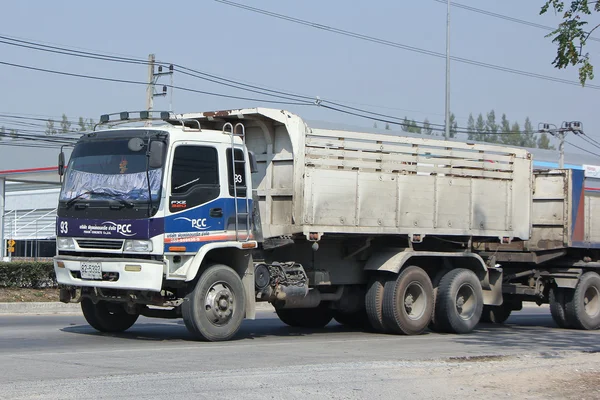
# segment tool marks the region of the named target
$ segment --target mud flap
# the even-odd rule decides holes
[[[76,287],[72,286],[61,286],[59,292],[59,301],[63,303],[79,303],[81,300],[81,288]]]
[[[482,282],[483,296],[484,304],[498,306],[503,304],[502,290],[503,272],[502,268],[491,268],[487,267],[486,276]]]
[[[254,270],[254,264],[251,255],[248,259],[248,265],[244,274],[242,278],[242,282],[244,287],[246,297],[246,301],[245,318],[253,320],[255,319],[256,309],[256,300]]]

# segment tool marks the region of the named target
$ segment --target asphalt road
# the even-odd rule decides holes
[[[453,368],[465,357],[500,355],[517,356],[554,357],[558,354],[600,351],[600,331],[589,332],[557,329],[546,308],[526,308],[512,316],[504,326],[481,324],[474,333],[463,335],[427,334],[409,337],[366,333],[346,328],[333,322],[324,329],[314,330],[291,328],[281,323],[273,312],[260,312],[256,321],[245,321],[235,340],[218,343],[192,342],[181,320],[141,319],[127,333],[115,335],[99,334],[86,324],[81,315],[0,315],[0,398],[19,399],[141,398],[146,399],[233,398],[288,399],[299,398],[407,398],[436,393],[430,381],[427,368]],[[463,391],[450,385],[447,390]]]

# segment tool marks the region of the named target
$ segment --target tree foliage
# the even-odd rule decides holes
[[[595,12],[600,12],[600,2],[587,0],[544,0],[544,3],[539,14],[545,14],[552,8],[557,14],[561,14],[562,21],[554,31],[547,35],[557,46],[557,53],[555,58],[552,63],[556,68],[561,69],[571,66],[579,66],[579,79],[582,85],[585,85],[585,81],[594,79],[594,71],[593,66],[590,61],[590,55],[584,50],[591,33],[595,31],[600,25],[591,26],[586,18]]]
[[[469,114],[469,116],[467,126],[467,130],[468,140],[477,140],[476,133],[475,125],[475,121],[472,114]]]
[[[456,120],[455,114],[453,113],[451,113],[449,120],[450,129],[449,130],[449,138],[455,138],[457,134],[458,126]]]
[[[424,135],[432,135],[433,133],[433,132],[432,128],[428,119],[426,118],[423,123],[423,127],[422,132]]]
[[[46,122],[46,126],[45,135],[51,135],[62,134],[79,132],[92,131],[94,128],[95,123],[94,123],[93,119],[86,119],[80,116],[77,123],[77,127],[73,127],[73,123],[69,120],[65,113],[63,114],[60,121],[55,121],[52,119],[48,119]]]
[[[69,133],[71,130],[71,123],[68,119],[68,117],[63,113],[61,118],[60,127],[60,132],[63,133]]]
[[[54,135],[58,133],[56,128],[54,120],[50,119],[48,119],[46,123],[46,132],[45,130],[46,135]]]
[[[490,111],[484,114],[480,112],[475,119],[473,113],[469,114],[467,125],[460,128],[459,129],[455,114],[451,112],[450,119],[450,138],[457,138],[459,134],[466,134],[469,142],[475,141],[499,144],[516,147],[555,149],[551,144],[550,137],[546,134],[539,134],[534,130],[530,119],[527,116],[522,126],[519,121],[511,121],[505,113],[501,114],[500,121],[497,120],[495,109]],[[428,135],[436,135],[435,131],[439,129],[434,128],[426,117],[422,123],[417,124],[414,120],[404,117],[401,127],[404,132],[414,133]],[[437,134],[443,136],[443,131]]]

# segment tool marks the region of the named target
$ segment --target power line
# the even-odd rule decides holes
[[[565,143],[566,143],[580,150],[595,156],[600,157],[600,154],[592,152],[584,148],[574,144],[565,139]]]
[[[94,80],[128,84],[147,85],[147,82],[138,81],[114,78],[102,77],[90,75],[73,73],[42,68],[0,61],[0,65],[4,65],[19,68],[59,75],[82,78]],[[289,102],[277,101],[266,99],[260,99],[237,96],[199,90],[173,85],[163,85],[173,89],[219,97],[229,98],[243,100],[278,104],[297,105],[309,105],[309,103]]]
[[[268,96],[294,101],[298,101],[305,105],[313,104],[313,98],[305,95],[301,95],[280,90],[275,90],[255,85],[248,84],[235,80],[222,77],[193,69],[177,64],[171,64],[177,67],[177,71],[183,74],[215,83]],[[101,53],[81,52],[64,47],[49,46],[31,41],[17,40],[18,42],[34,45],[27,47],[39,50],[39,47],[48,47],[47,51],[52,52],[56,52],[56,48],[60,50],[59,54],[70,55],[77,55],[86,58],[90,55],[97,56],[93,59],[101,59],[106,61],[133,62],[137,64],[148,64],[148,61],[138,59],[119,57],[115,57]],[[363,113],[395,120],[405,120],[399,117],[379,113],[355,107],[348,106],[339,102],[317,98],[316,103],[321,104],[325,101],[336,106]],[[442,124],[437,124],[428,122],[429,126],[445,126]],[[376,119],[365,115],[361,115],[362,118],[376,120]],[[0,38],[4,38],[10,40],[16,40],[10,37],[0,35]],[[425,124],[425,122],[415,121],[421,124]],[[331,110],[338,110],[332,107]],[[307,103],[310,99],[311,103]]]
[[[275,101],[266,99],[256,99],[204,91],[177,86],[165,85],[165,86],[184,91],[221,97],[230,98],[253,101],[261,101],[270,103],[300,105],[317,105],[330,110],[371,120],[393,124],[395,125],[406,126],[406,122],[398,122],[401,118],[372,112],[342,105],[341,107],[352,109],[359,112],[354,112],[326,105],[322,103],[292,102]],[[0,61],[0,65],[4,65],[47,73],[88,79],[121,83],[143,85],[148,85],[145,82],[96,76],[66,72],[35,67],[11,63]],[[528,134],[524,132],[483,132],[478,134],[489,135],[501,135]],[[472,134],[477,132],[468,130],[468,128],[457,128],[452,130],[458,133]],[[432,131],[442,132],[443,130],[435,127],[444,125],[438,124],[428,123]],[[419,122],[418,128],[425,128],[425,122]],[[365,115],[365,113],[377,116],[384,116],[386,119]]]
[[[82,51],[76,48],[68,48],[63,45],[59,46],[51,46],[43,42],[36,42],[30,39],[28,40],[4,35],[0,35],[0,38],[7,40],[31,45],[33,49],[47,51],[51,53],[55,50],[61,51],[59,54],[79,56],[86,58],[88,56],[97,56],[94,58],[106,61],[117,61],[126,63],[129,62],[136,64],[148,64],[147,60],[142,59],[131,56],[125,57],[119,57],[106,53],[101,53],[97,51]],[[313,100],[316,98],[302,94],[297,94],[248,83],[200,71],[183,66],[179,64],[172,64],[179,69],[178,72],[186,74],[181,70],[185,70],[219,80],[252,88],[269,92],[302,98],[308,100]],[[332,99],[327,99],[327,101],[336,102],[343,102],[349,104],[408,112],[413,113],[419,113],[435,115],[444,115],[427,112],[411,110],[395,107],[376,105],[358,102],[347,101]],[[167,67],[168,63],[156,61],[156,63]],[[49,49],[48,50],[42,49],[40,47]],[[221,84],[221,82],[214,82]]]
[[[53,119],[54,121],[62,119],[62,116],[50,115],[40,114],[22,113],[6,111],[0,111],[0,115],[9,116],[12,118],[28,118],[32,119],[35,118],[39,120],[47,121],[49,119]],[[86,121],[90,118],[84,117],[80,117]],[[73,123],[75,121],[69,120]]]
[[[579,136],[584,140],[595,147],[600,149],[600,142],[597,141],[591,138],[585,134],[583,133],[582,132]]]
[[[314,105],[311,97],[279,90],[274,90],[254,85],[250,85],[239,81],[224,78],[182,66],[177,64],[172,64],[177,66],[180,73],[219,84],[268,96],[290,100],[291,102],[285,102],[234,96],[197,90],[178,86],[164,85],[173,88],[191,92],[252,101],[262,101],[281,104],[306,105]],[[101,53],[81,52],[63,47],[48,46],[30,41],[18,40],[20,42],[34,45],[25,47],[38,50],[42,47],[49,47],[45,51],[67,55],[75,55],[87,58],[91,57],[107,61],[132,62],[139,64],[148,64],[148,61],[129,58],[108,56]],[[335,106],[358,112],[362,114],[348,112],[335,107],[326,107],[331,110],[361,117],[367,119],[391,123],[402,126],[406,125],[406,118],[402,118],[349,106],[333,101],[317,99],[316,103],[321,106],[325,101]],[[1,64],[44,72],[83,78],[142,85],[147,85],[147,82],[134,81],[114,78],[100,77],[46,69],[4,62],[0,62]],[[428,122],[429,128],[437,126],[443,127],[445,125]],[[489,133],[492,134],[517,134],[522,132]],[[414,121],[422,125],[417,127],[424,128],[425,121]],[[465,127],[461,133],[471,133]],[[0,36],[9,40],[16,40],[5,36]],[[372,117],[373,116],[386,118],[385,120]],[[404,121],[399,123],[390,120]],[[38,119],[45,122],[46,120]]]
[[[49,46],[29,41],[22,40],[0,35],[0,42],[8,45],[36,50],[52,53],[99,60],[142,65],[148,65],[148,61],[134,58],[116,57],[104,54],[89,52],[83,52],[56,46]],[[223,85],[231,87],[256,93],[294,101],[298,101],[298,99],[269,94],[263,92],[268,92],[296,97],[306,100],[315,100],[312,97],[279,91],[243,83],[196,70],[177,64],[172,64],[178,68],[177,72],[186,75]],[[158,64],[165,66],[169,64],[162,62],[154,62]],[[258,90],[249,89],[242,86],[247,86]],[[10,41],[19,42],[14,43]]]
[[[528,26],[549,31],[555,31],[557,28],[536,23],[512,17],[473,7],[465,5],[452,1],[451,6],[467,10],[473,12],[493,17]],[[445,5],[447,4],[446,0],[432,0]],[[600,42],[600,38],[590,37],[587,39],[590,40]]]
[[[132,64],[146,64],[149,62],[142,60],[128,59],[119,57],[105,56],[93,53],[74,51],[58,47],[52,46],[41,45],[26,41],[14,39],[4,36],[0,36],[0,39],[9,39],[7,40],[0,40],[0,43],[12,46],[31,49],[58,54],[68,55],[83,58],[117,62]],[[9,41],[19,42],[21,43],[14,43]],[[21,44],[26,43],[28,44]]]
[[[306,101],[308,100],[312,102],[315,99],[310,97],[291,94],[279,91],[265,89],[257,90],[250,88],[246,88],[237,84],[223,82],[193,73],[187,72],[183,70],[184,68],[190,70],[190,69],[183,67],[179,66],[179,69],[175,67],[175,71],[185,75],[193,77],[214,83],[226,86],[259,94],[292,101]],[[265,91],[268,91],[276,93],[281,93],[282,95],[277,94],[265,93]],[[245,85],[247,86],[256,87],[251,85]],[[222,77],[217,79],[223,79]],[[296,97],[289,97],[294,96]]]
[[[223,4],[272,17],[307,26],[354,38],[387,46],[414,52],[439,58],[446,58],[445,54],[399,43],[333,27],[331,26],[317,23],[253,7],[227,0],[213,0]],[[577,86],[582,86],[579,82],[521,70],[501,66],[469,59],[461,57],[451,56],[452,60],[462,63],[518,75]],[[596,85],[586,85],[585,87],[598,90],[600,86]]]
[[[0,113],[0,118],[9,118],[21,120],[40,121],[44,122],[48,122],[48,120],[52,120],[54,122],[62,122],[62,117],[48,116],[50,118],[43,118],[31,116],[25,116],[28,115],[35,115],[33,114],[22,114],[14,113],[16,114],[8,113]],[[79,121],[67,120],[66,122],[73,124],[79,124]],[[84,122],[88,120],[88,118],[83,118],[82,116]],[[57,118],[56,120],[52,118]]]
[[[31,70],[66,76],[82,78],[103,81],[141,85],[148,85],[145,82],[96,76],[53,70],[0,61],[0,65],[4,65]],[[218,93],[204,91],[172,85],[163,85],[165,86],[184,91],[221,97],[245,100],[280,104],[303,105],[315,105],[314,103],[302,102],[287,102],[264,99],[258,99],[235,96]],[[384,122],[397,125],[407,125],[402,123],[389,119],[382,119],[352,112],[323,104],[319,104],[320,106],[331,110],[372,120]],[[484,134],[493,134],[497,135],[504,134],[517,134],[523,132],[507,132],[487,133]],[[457,128],[456,133],[474,133],[467,130],[458,130]],[[373,113],[365,110],[361,110],[366,113]],[[438,126],[442,124],[431,124],[429,125]],[[400,119],[397,116],[391,118]],[[435,128],[434,131],[441,131]]]
[[[27,140],[36,140],[61,143],[77,141],[79,139],[72,137],[57,135],[47,135],[41,131],[30,131],[25,133],[15,132],[12,133],[8,132],[0,132],[0,136],[16,138]]]
[[[0,146],[24,147],[29,148],[57,148],[57,149],[63,146],[63,145],[59,144],[46,144],[18,143],[10,141],[2,140],[0,140]],[[70,146],[74,144],[72,144],[65,144],[64,146]]]

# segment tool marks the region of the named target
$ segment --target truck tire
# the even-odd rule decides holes
[[[87,322],[95,329],[101,332],[117,333],[125,331],[131,327],[139,318],[139,314],[130,314],[126,312],[122,304],[118,303],[111,303],[104,301],[100,301],[95,305],[90,298],[84,298],[81,302],[81,306],[82,312]]]
[[[565,300],[568,296],[564,288],[552,287],[549,292],[549,298],[550,310],[552,318],[559,328],[566,329],[571,327],[567,320],[565,306]]]
[[[433,287],[430,278],[424,270],[415,266],[410,266],[401,271],[395,280],[388,280],[385,284],[383,300],[383,316],[384,324],[392,333],[411,335],[421,334],[426,329],[430,322],[433,314]]]
[[[513,309],[506,304],[498,306],[492,306],[484,305],[482,314],[479,322],[491,323],[502,324],[510,317]]]
[[[600,276],[594,272],[586,272],[580,278],[571,298],[566,300],[565,307],[566,316],[568,324],[572,327],[585,330],[594,330],[600,328]]]
[[[383,304],[384,286],[387,279],[385,275],[377,274],[372,276],[368,284],[367,292],[365,298],[365,302],[367,317],[369,321],[371,328],[377,332],[384,333],[387,331],[383,319]]]
[[[467,333],[473,330],[480,320],[483,309],[483,296],[480,282],[476,275],[473,271],[466,269],[455,269],[450,271],[441,279],[437,294],[435,308],[435,324],[434,329],[439,332],[458,333]]]
[[[326,304],[322,303],[316,308],[289,308],[291,309],[279,308],[275,310],[280,320],[286,324],[293,327],[310,328],[316,329],[325,327],[333,318],[332,311],[328,308]]]
[[[211,341],[223,341],[231,339],[238,331],[244,318],[246,303],[244,287],[238,274],[231,268],[225,265],[217,264],[209,267],[202,272],[194,287],[186,296],[182,305],[182,314],[185,325],[189,332],[197,339]]]
[[[350,313],[344,313],[336,310],[333,314],[335,320],[339,323],[354,329],[370,330],[371,325],[369,320],[365,309],[364,309]]]
[[[436,272],[432,281],[433,291],[434,310],[433,313],[431,321],[429,325],[430,330],[431,329],[435,329],[435,307],[438,289],[439,288],[439,284],[441,280],[446,273],[450,271],[451,270],[446,268]]]

